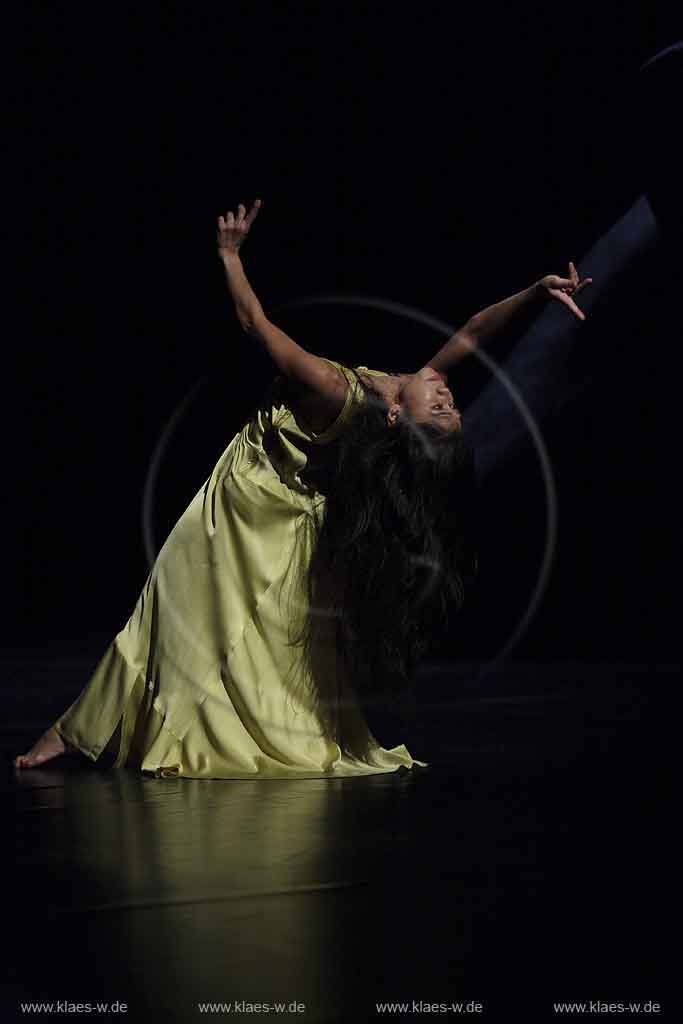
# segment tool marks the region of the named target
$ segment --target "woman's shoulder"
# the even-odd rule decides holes
[[[352,367],[340,361],[324,357],[320,357],[330,364],[344,380],[345,384],[343,399],[336,399],[332,410],[327,401],[322,401],[319,396],[310,396],[297,404],[297,409],[301,419],[306,422],[309,439],[316,443],[324,443],[335,438],[339,434],[353,414],[353,410],[365,402],[365,392],[360,381],[361,375],[381,376],[383,371],[373,371],[364,366]]]
[[[356,374],[361,373],[373,376],[387,376],[387,371],[372,369],[365,365],[349,366],[339,361],[325,357],[321,357],[327,362],[331,364],[339,370],[346,378],[350,382],[356,381]]]

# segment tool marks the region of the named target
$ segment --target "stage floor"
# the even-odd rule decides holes
[[[427,769],[353,779],[251,781],[158,779],[69,756],[43,769],[15,772],[11,763],[76,696],[95,660],[17,657],[2,664],[5,723],[2,732],[6,901],[3,1021],[26,1020],[20,1002],[53,1002],[60,1020],[68,1003],[125,1003],[127,1020],[192,1021],[205,1016],[251,1019],[262,1014],[309,1021],[410,1020],[428,1011],[423,1004],[470,1004],[470,1012],[490,1020],[553,1020],[555,1001],[663,1001],[661,966],[667,885],[662,872],[667,816],[663,804],[661,724],[674,689],[674,667],[653,665],[511,664],[478,678],[476,666],[432,663],[424,669],[407,733],[397,722],[380,716],[370,722],[384,745],[405,742],[415,757],[431,762]],[[376,1004],[402,1002],[405,1010],[380,1012]],[[227,1004],[221,1013],[200,1010],[210,1002]]]

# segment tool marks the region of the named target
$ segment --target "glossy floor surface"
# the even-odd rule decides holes
[[[71,756],[43,769],[15,773],[10,763],[79,690],[88,666],[79,661],[18,659],[3,664],[3,695],[8,714],[2,734],[4,773],[5,935],[12,937],[4,956],[3,1020],[27,1020],[20,1002],[60,1002],[59,1019],[69,1019],[67,1003],[126,1003],[126,1020],[193,1021],[208,1015],[198,1004],[225,1003],[215,1019],[272,1017],[327,1022],[417,1018],[426,1004],[482,1003],[484,1020],[555,1020],[552,1002],[586,1000],[663,1000],[661,969],[665,893],[660,714],[674,683],[672,669],[639,666],[513,665],[479,677],[475,666],[434,665],[424,670],[407,732],[394,720],[375,712],[374,728],[387,744],[404,740],[429,769],[343,780],[249,781],[154,779]],[[377,1003],[407,1002],[401,1012],[381,1013]]]

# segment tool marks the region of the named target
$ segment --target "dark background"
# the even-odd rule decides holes
[[[5,645],[8,650],[98,655],[127,620],[149,569],[142,536],[142,494],[157,439],[184,397],[201,381],[165,452],[153,506],[157,549],[274,375],[266,356],[238,331],[213,245],[216,215],[259,196],[265,203],[242,255],[248,277],[267,311],[295,297],[347,290],[414,305],[455,325],[549,272],[564,274],[645,190],[651,170],[639,78],[640,65],[677,39],[656,9],[630,20],[622,9],[537,5],[463,12],[457,5],[373,5],[369,12],[327,4],[274,7],[230,5],[219,18],[200,7],[45,10],[24,16],[17,33],[16,68],[8,93],[20,141],[11,149],[8,200],[11,264],[6,358],[19,373],[7,378],[5,443],[7,496]],[[593,311],[572,354],[585,371],[589,385],[546,426],[559,492],[559,542],[554,572],[540,611],[515,653],[518,658],[670,663],[679,652],[674,619],[678,526],[672,502],[678,468],[675,362],[682,335],[670,258],[658,249]],[[438,648],[443,655],[487,659],[500,647],[525,606],[538,569],[544,527],[543,492],[532,446],[485,483],[481,503],[481,583],[461,633]],[[445,339],[387,314],[327,307],[272,316],[303,345],[346,363],[415,371]],[[465,410],[487,380],[479,365],[466,367],[450,384]]]

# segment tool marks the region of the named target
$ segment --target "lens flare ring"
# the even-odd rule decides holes
[[[472,351],[504,388],[525,424],[537,454],[545,492],[546,527],[543,552],[536,580],[523,612],[502,647],[478,669],[478,677],[483,675],[503,660],[517,645],[532,622],[547,587],[556,550],[558,509],[557,491],[548,450],[537,422],[518,390],[499,364],[477,346]],[[204,378],[200,378],[177,405],[162,430],[151,454],[142,490],[142,527],[143,543],[150,573],[158,556],[153,527],[154,496],[165,452],[179,423],[195,399],[204,382]],[[455,333],[455,328],[444,321],[414,307],[376,296],[353,293],[325,293],[291,300],[280,305],[273,312],[327,305],[376,309],[421,325],[448,338]],[[165,609],[173,618],[175,627],[189,646],[208,663],[211,659],[210,653],[201,650],[191,629],[173,604],[172,594],[162,593]],[[430,440],[413,424],[426,455],[431,456]],[[314,613],[326,617],[336,617],[336,613],[325,609],[314,609]],[[193,680],[187,679],[188,685],[197,685]],[[156,585],[164,586],[159,579]]]

